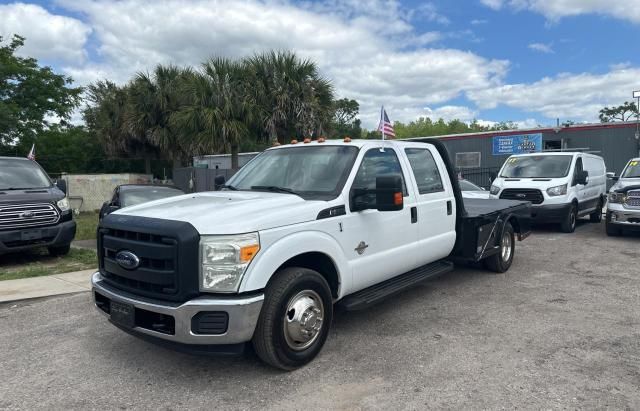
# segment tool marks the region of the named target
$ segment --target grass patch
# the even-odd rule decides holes
[[[78,215],[74,216],[77,226],[75,240],[83,240],[96,239],[96,231],[98,223],[99,217],[99,212],[83,212]]]
[[[97,267],[97,256],[95,250],[81,249],[71,249],[68,255],[57,257],[52,257],[48,255],[47,251],[44,247],[43,249],[36,249],[24,252],[4,255],[0,256],[0,281],[7,280],[58,274],[89,269]]]

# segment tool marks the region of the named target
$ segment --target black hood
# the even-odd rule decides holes
[[[640,185],[631,185],[627,186],[613,190],[614,192],[621,193],[626,193],[629,191],[636,190],[640,190]]]
[[[53,187],[34,189],[8,190],[0,190],[0,205],[14,203],[52,203],[64,198],[65,194],[55,186],[51,186]]]

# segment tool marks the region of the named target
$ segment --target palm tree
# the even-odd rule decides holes
[[[224,58],[213,58],[203,64],[201,70],[185,77],[182,88],[185,99],[181,108],[172,119],[173,124],[189,133],[200,152],[231,152],[232,168],[238,169],[238,153],[241,140],[248,138],[254,109],[254,102],[248,90],[247,76],[244,64]]]
[[[281,142],[285,142],[290,138],[298,136],[308,136],[314,133],[323,133],[324,129],[329,122],[332,115],[333,89],[331,82],[320,76],[316,64],[309,60],[300,60],[293,52],[272,52],[253,56],[247,60],[253,99],[257,102],[259,124],[270,140],[277,139]]]
[[[180,87],[185,78],[190,75],[190,69],[184,69],[171,65],[166,66],[157,65],[152,75],[145,73],[138,73],[129,86],[128,101],[129,106],[125,116],[124,123],[129,132],[134,135],[143,135],[160,148],[165,156],[173,161],[174,167],[179,167],[188,160],[192,151],[192,144],[181,129],[173,126],[171,117],[180,110],[183,98],[180,94]]]
[[[144,134],[133,134],[126,128],[125,118],[129,109],[128,100],[129,90],[128,86],[120,87],[112,82],[105,80],[89,85],[86,90],[86,99],[89,103],[83,111],[83,116],[88,129],[97,137],[107,154],[116,156],[123,155],[143,158],[145,162],[145,173],[151,174],[151,159],[158,158],[160,150],[154,143],[150,142]]]

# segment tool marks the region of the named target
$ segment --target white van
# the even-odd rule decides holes
[[[606,197],[606,168],[603,158],[590,154],[574,152],[557,152],[555,153],[539,153],[516,155],[509,157],[503,165],[497,178],[493,181],[490,191],[491,198],[526,200],[532,203],[532,216],[535,222],[559,223],[563,232],[574,232],[577,217],[589,215],[592,222],[599,223],[602,219],[602,210]]]

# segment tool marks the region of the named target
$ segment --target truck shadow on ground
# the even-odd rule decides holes
[[[244,353],[239,356],[203,356],[187,354],[173,351],[122,333],[115,328],[108,331],[110,344],[102,351],[106,360],[118,359],[124,367],[136,369],[147,368],[147,372],[166,374],[166,378],[174,378],[176,372],[182,376],[204,374],[211,378],[224,376],[235,377],[280,375],[287,372],[275,369],[262,363],[248,343]],[[354,350],[339,343],[346,338],[360,338],[379,333],[377,324],[381,321],[393,321],[388,319],[414,307],[432,316],[437,309],[437,304],[433,301],[435,296],[456,296],[460,285],[470,282],[479,281],[483,275],[492,275],[470,267],[457,267],[454,271],[437,278],[428,280],[364,310],[347,312],[336,307],[329,337],[325,346],[319,357],[314,360],[309,367],[321,361],[323,354],[335,356],[343,350]]]

